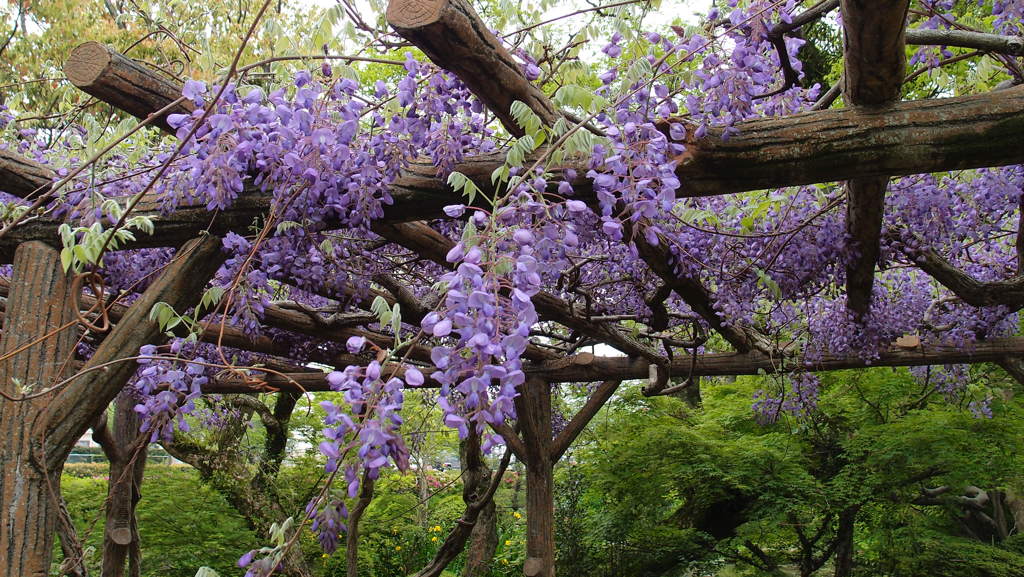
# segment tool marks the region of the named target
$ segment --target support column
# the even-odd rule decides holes
[[[530,379],[521,388],[521,394],[516,400],[517,413],[525,452],[524,458],[526,471],[527,558],[524,564],[524,576],[529,577],[554,577],[555,551],[554,526],[553,468],[555,460],[552,454],[551,391],[549,382],[538,379]]]
[[[75,325],[75,313],[69,293],[70,280],[61,267],[58,250],[40,242],[29,242],[19,246],[15,254],[12,284],[5,317],[3,337],[0,343],[0,391],[5,395],[0,400],[0,540],[0,574],[23,577],[47,577],[49,570],[50,557],[59,511],[59,482],[62,464],[45,469],[44,439],[33,435],[33,426],[53,394],[27,400],[9,400],[44,390],[64,375],[74,350],[76,331],[69,329]]]

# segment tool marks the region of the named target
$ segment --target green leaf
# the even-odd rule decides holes
[[[61,250],[60,257],[62,267],[65,272],[70,271],[74,261],[73,252],[70,247],[66,247]]]
[[[516,99],[511,105],[511,114],[518,125],[525,131],[527,136],[535,136],[540,133],[543,123],[539,116],[526,104]]]

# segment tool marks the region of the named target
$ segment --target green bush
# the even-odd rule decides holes
[[[194,470],[186,467],[152,465],[147,467],[138,514],[143,556],[143,575],[147,577],[193,577],[200,566],[208,566],[224,576],[238,574],[237,559],[245,552],[260,545],[244,521],[217,492],[202,483]],[[83,542],[95,552],[88,561],[91,572],[98,575],[104,523],[103,508],[107,490],[107,466],[98,464],[73,464],[66,467],[62,482],[62,489],[71,516]]]
[[[1024,575],[1024,556],[1019,553],[969,540],[945,537],[941,539],[928,539],[919,543],[919,547],[912,551],[906,551],[905,556],[894,573],[894,577],[917,577],[925,574],[931,577],[1019,577]]]

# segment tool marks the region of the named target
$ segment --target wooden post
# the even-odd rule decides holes
[[[126,561],[129,568],[129,575],[136,577],[140,562],[140,538],[135,511],[141,496],[141,487],[148,450],[146,440],[139,442],[141,418],[134,408],[137,401],[133,394],[126,389],[115,400],[114,422],[108,424],[104,414],[93,430],[93,437],[101,446],[110,464],[102,562],[102,577],[124,577]]]
[[[555,550],[554,523],[553,470],[551,412],[551,388],[549,382],[538,379],[530,379],[520,388],[521,394],[516,399],[517,414],[525,451],[527,531],[526,548],[527,559],[524,564],[524,576],[529,577],[554,577]]]
[[[898,100],[906,66],[905,47],[905,34],[909,0],[841,0],[845,44],[844,55],[843,94],[847,104],[852,106],[879,107],[889,105]],[[880,239],[884,209],[884,201],[889,182],[888,175],[869,178],[857,178],[846,182],[848,199],[846,228],[850,240],[856,244],[858,255],[846,264],[847,308],[859,321],[869,313],[876,265],[880,254]]]
[[[37,421],[53,393],[29,400],[9,400],[46,389],[63,376],[73,353],[77,334],[74,330],[76,314],[69,296],[70,282],[61,265],[58,250],[39,242],[20,245],[15,254],[13,278],[0,345],[0,391],[5,395],[0,401],[0,511],[0,575],[27,577],[46,577],[49,572],[50,555],[59,512],[59,482],[63,460],[48,465],[43,456],[45,439],[33,434],[32,424]]]
[[[498,541],[496,512],[493,500],[488,500],[481,508],[471,532],[462,577],[481,577],[487,573],[495,554]],[[492,481],[492,473],[483,458],[481,447],[481,436],[471,427],[469,436],[460,443],[460,459],[463,476],[463,499],[468,508],[482,500]]]
[[[64,461],[77,440],[92,425],[136,371],[135,362],[121,360],[135,355],[143,344],[159,343],[163,337],[157,325],[147,317],[154,304],[161,301],[183,311],[197,304],[205,286],[224,260],[218,238],[206,236],[186,244],[160,277],[137,300],[92,356],[81,376],[52,393],[28,400],[13,400],[24,394],[38,393],[70,373],[77,334],[77,318],[68,277],[64,274],[57,250],[41,242],[26,243],[16,250],[14,281],[10,291],[0,352],[11,356],[0,363],[0,390],[7,396],[0,400],[0,511],[4,512],[0,526],[0,576],[41,577],[48,575],[55,527],[59,511],[59,480]]]

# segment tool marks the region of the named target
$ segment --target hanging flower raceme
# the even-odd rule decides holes
[[[135,411],[142,417],[141,432],[150,432],[150,442],[171,440],[175,430],[187,432],[190,428],[185,416],[195,410],[195,400],[202,395],[201,387],[210,380],[206,375],[205,359],[198,357],[188,360],[159,356],[157,346],[145,345],[140,349],[138,363],[141,367],[135,382],[135,389],[142,395],[142,399],[135,407]],[[171,350],[172,354],[180,352],[181,341],[174,341]]]
[[[421,386],[424,382],[423,374],[414,366],[406,366],[402,377],[385,374],[387,370],[376,359],[364,367],[348,366],[342,371],[334,371],[325,376],[331,390],[342,394],[342,398],[347,407],[340,407],[330,400],[319,403],[326,414],[323,433],[325,438],[319,445],[319,451],[327,457],[325,470],[332,475],[343,468],[347,499],[355,498],[359,494],[361,478],[377,479],[382,469],[390,464],[404,472],[409,467],[408,450],[399,430],[403,421],[400,412],[404,402],[404,388]],[[347,517],[347,510],[342,498],[318,499],[311,502],[307,508],[307,513],[313,520],[313,528],[325,550],[329,553],[336,547],[339,533],[345,531],[343,519]],[[351,354],[360,353],[367,344],[363,337],[352,337],[346,345]]]

